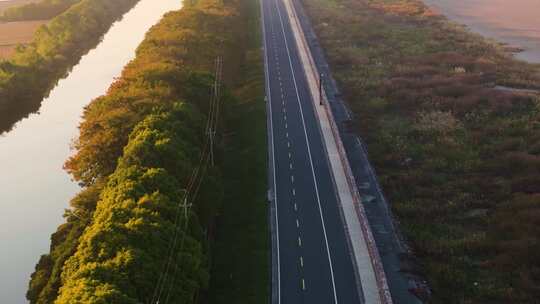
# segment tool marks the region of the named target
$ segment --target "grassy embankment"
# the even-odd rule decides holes
[[[204,130],[199,122],[207,114],[213,59],[220,53],[224,56],[226,85],[233,91],[226,90],[224,98],[224,120],[219,129],[227,131],[220,141],[216,167],[211,168],[194,206],[188,230],[180,229],[179,233],[186,236],[188,246],[179,248],[171,268],[177,275],[166,281],[166,288],[174,286],[171,294],[173,302],[192,303],[209,298],[210,303],[264,302],[267,297],[265,189],[264,108],[261,87],[260,57],[247,31],[254,22],[251,1],[223,3],[210,0],[185,5],[182,10],[169,14],[151,30],[138,50],[136,59],[126,67],[120,80],[112,86],[107,95],[92,102],[85,112],[76,153],[65,166],[86,187],[71,203],[72,208],[66,214],[67,223],[61,226],[52,238],[51,253],[42,257],[33,277],[28,295],[32,303],[87,303],[103,302],[114,303],[148,302],[163,267],[164,259],[173,231],[174,206],[183,196],[177,191],[186,185],[191,171],[197,165],[193,157],[202,149]],[[238,281],[227,281],[230,264],[244,276]],[[230,294],[231,282],[237,282],[254,288]],[[244,267],[251,260],[250,268]]]
[[[38,109],[43,98],[61,77],[65,75],[71,67],[77,63],[81,56],[98,43],[105,32],[110,28],[111,24],[136,4],[140,0],[118,0],[114,1],[98,0],[83,0],[51,20],[36,31],[31,42],[17,47],[8,60],[0,60],[0,132],[8,130],[16,122],[30,113]]]
[[[540,67],[513,60],[502,46],[473,34],[437,15],[416,0],[303,0],[346,98],[356,115],[357,130],[368,143],[370,154],[392,207],[412,245],[434,290],[433,303],[536,303],[540,297],[540,229],[540,96],[512,93],[494,89],[495,84],[519,88],[540,88]]]
[[[267,214],[268,204],[266,200],[267,180],[267,156],[266,111],[264,99],[264,78],[259,17],[260,13],[259,0],[246,0],[248,19],[245,25],[249,36],[245,58],[241,65],[241,71],[238,77],[240,84],[233,91],[239,103],[229,108],[227,132],[231,135],[225,144],[223,169],[224,175],[225,203],[217,224],[216,239],[213,248],[213,267],[207,302],[212,304],[245,303],[267,303],[269,298],[269,246]]]

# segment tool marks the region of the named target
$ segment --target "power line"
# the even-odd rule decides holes
[[[215,73],[214,77],[215,79],[213,91],[214,93],[212,97],[210,114],[208,120],[210,124],[209,127],[208,141],[210,152],[204,155],[202,164],[199,168],[201,173],[196,187],[191,198],[191,201],[196,201],[208,169],[208,163],[211,162],[213,167],[213,144],[219,118],[220,89],[221,83],[222,59],[219,55],[215,62]],[[168,303],[173,290],[178,268],[176,266],[172,276],[164,303]],[[182,235],[181,248],[177,255],[181,257],[182,251],[184,245],[187,227],[188,226],[189,218],[185,221],[184,234]],[[193,205],[189,204],[188,208]],[[211,158],[209,160],[205,157]]]
[[[219,120],[219,116],[221,96],[221,87],[223,64],[222,56],[218,56],[215,61],[214,84],[211,90],[209,109],[205,130],[206,135],[205,140],[198,164],[191,175],[186,188],[187,189],[183,189],[184,195],[182,202],[177,205],[174,223],[174,232],[167,255],[167,261],[155,287],[151,303],[159,304],[166,288],[167,290],[164,304],[168,303],[173,289],[179,266],[177,262],[181,257],[183,250],[189,222],[191,209],[198,196],[201,187],[207,172],[209,162],[214,166],[214,142]],[[182,237],[180,243],[180,249],[176,255],[177,246],[180,229],[180,219],[181,209],[184,209],[184,221]],[[169,274],[171,265],[175,264],[172,275]],[[166,286],[169,279],[168,289]]]

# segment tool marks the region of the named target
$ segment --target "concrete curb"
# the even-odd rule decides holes
[[[274,180],[275,173],[274,170],[274,155],[273,146],[272,121],[269,94],[269,80],[267,76],[267,57],[266,36],[264,14],[262,0],[259,0],[260,10],[260,23],[262,34],[262,48],[264,59],[265,83],[265,95],[267,126],[267,144],[269,148],[268,151],[267,167],[268,173],[268,191],[267,195],[269,215],[268,222],[269,226],[271,253],[270,261],[271,263],[270,280],[271,284],[270,289],[271,290],[269,303],[276,304],[280,303],[279,268],[279,257],[277,229],[277,215],[275,194],[276,192]]]

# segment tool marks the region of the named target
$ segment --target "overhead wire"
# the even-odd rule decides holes
[[[178,270],[178,261],[181,257],[187,232],[192,204],[197,198],[201,187],[205,177],[213,150],[213,142],[219,119],[219,107],[221,91],[222,67],[222,59],[220,55],[216,60],[214,66],[215,70],[214,81],[211,91],[210,102],[205,129],[205,140],[198,164],[193,171],[184,190],[184,196],[182,201],[177,205],[174,223],[174,233],[167,252],[167,261],[164,266],[164,270],[160,274],[152,296],[151,303],[159,304],[166,289],[167,289],[164,303],[168,303],[173,290]],[[184,209],[185,217],[182,234],[180,228],[181,209]],[[182,236],[180,244],[180,250],[176,253],[180,232]],[[174,263],[172,277],[170,274],[171,268]],[[169,280],[168,289],[166,286]]]

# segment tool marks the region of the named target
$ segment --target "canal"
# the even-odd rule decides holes
[[[84,108],[91,100],[103,94],[128,62],[134,58],[136,49],[151,26],[156,23],[166,12],[181,8],[180,0],[142,0],[119,21],[114,24],[97,47],[84,56],[65,79],[61,80],[42,103],[39,111],[18,122],[12,130],[0,135],[0,201],[2,210],[0,214],[0,303],[13,304],[26,303],[25,296],[30,276],[41,254],[47,253],[50,243],[50,236],[63,221],[62,215],[70,200],[79,190],[78,186],[62,168],[64,162],[73,152],[70,147],[78,132],[77,128]]]

